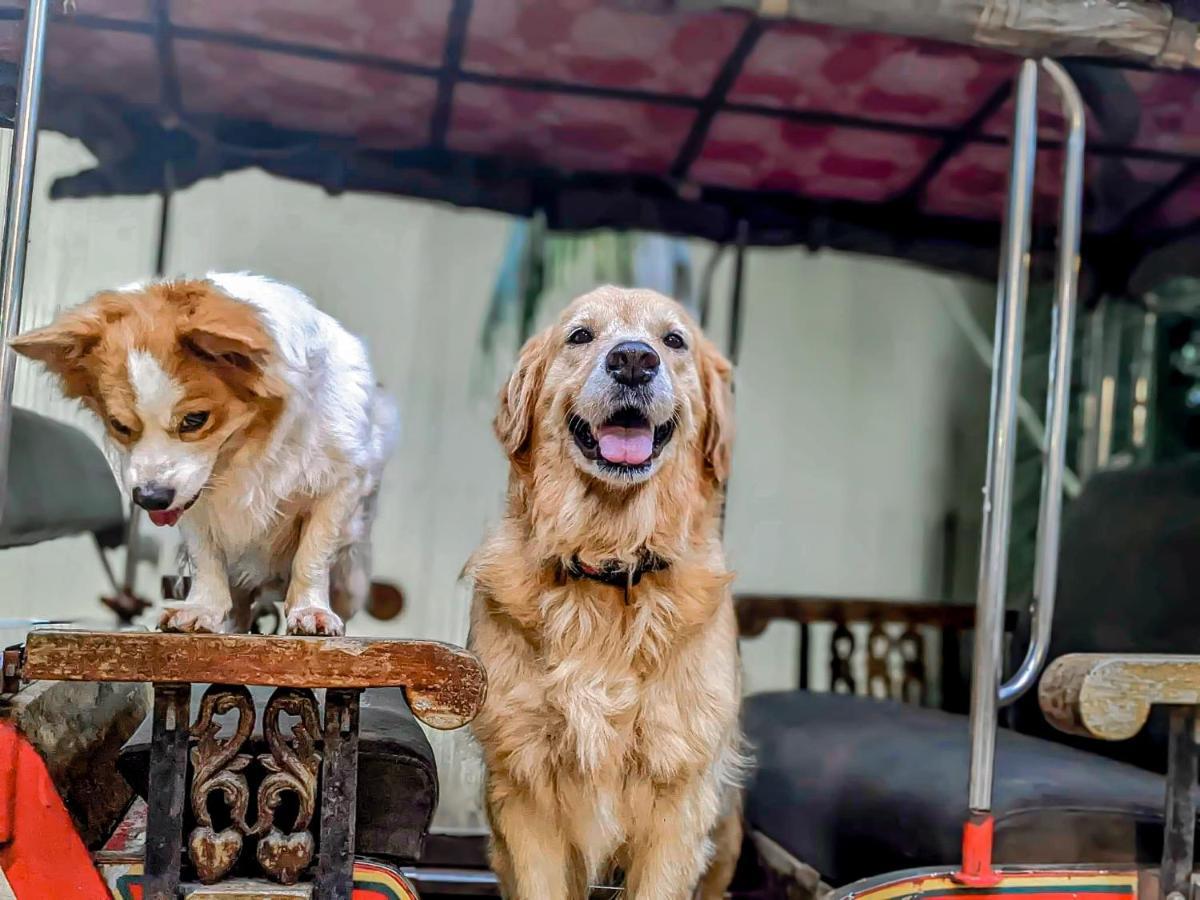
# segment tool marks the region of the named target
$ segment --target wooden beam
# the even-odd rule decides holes
[[[950,605],[934,600],[899,601],[882,599],[750,594],[736,594],[735,605],[742,636],[755,636],[761,633],[772,620],[781,619],[803,624],[828,623],[894,623],[952,629],[962,631],[970,630],[974,625],[975,609],[973,605]],[[1005,613],[1005,631],[1010,632],[1016,628],[1018,616],[1014,610]]]
[[[1039,689],[1039,701],[1046,719],[1060,731],[1111,741],[1127,740],[1140,732],[1153,705],[1200,706],[1200,656],[1071,654],[1053,661],[1043,677]]]
[[[23,677],[29,680],[239,684],[290,687],[345,689],[402,686],[416,718],[437,729],[459,728],[472,720],[481,706],[486,692],[486,676],[478,659],[466,650],[438,642],[385,639],[241,635],[191,635],[149,632],[100,632],[48,630],[31,632],[26,641]]]

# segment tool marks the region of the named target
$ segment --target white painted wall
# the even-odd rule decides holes
[[[726,536],[739,590],[922,599],[939,590],[940,522],[965,472],[982,472],[983,457],[956,436],[986,415],[986,380],[941,307],[943,298],[964,292],[986,307],[989,289],[887,262],[828,254],[816,256],[798,250],[752,251],[748,260],[742,354],[737,379],[737,441]],[[400,401],[404,423],[401,444],[386,477],[375,538],[377,575],[403,584],[410,606],[396,622],[353,621],[352,632],[465,640],[467,597],[456,576],[504,498],[505,463],[489,429],[495,391],[515,352],[513,340],[503,340],[491,365],[477,356],[478,336],[509,224],[497,215],[366,195],[328,196],[321,190],[246,171],[193,187],[176,197],[167,265],[172,274],[248,267],[297,284],[368,342],[379,377]],[[145,276],[152,265],[158,203],[154,198],[46,202],[50,178],[88,164],[83,148],[50,134],[42,142],[23,328],[33,327],[97,289]],[[77,539],[0,553],[0,615],[96,616],[104,579],[89,542]],[[795,630],[780,624],[746,647],[747,686],[751,691],[795,684]],[[462,742],[439,735],[445,827],[479,824],[473,801],[478,783]],[[94,427],[21,362],[17,395],[19,404]],[[546,303],[547,319],[577,290],[588,288],[582,277]],[[713,322],[726,321],[727,292],[718,290]],[[153,596],[155,577],[146,570],[142,585]],[[728,259],[715,283],[728,284]],[[696,245],[698,264],[709,250]]]

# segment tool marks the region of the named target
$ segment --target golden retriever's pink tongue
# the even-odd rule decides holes
[[[606,425],[599,428],[597,433],[601,455],[607,462],[634,465],[642,465],[651,457],[653,449],[653,431],[648,427],[630,428]]]
[[[159,526],[171,526],[175,525],[182,514],[183,509],[177,509],[154,511],[148,511],[148,516],[154,525]]]

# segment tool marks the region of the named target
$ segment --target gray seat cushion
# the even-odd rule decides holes
[[[401,688],[364,690],[361,701],[356,833],[357,853],[411,862],[421,858],[424,840],[437,803],[438,785],[436,765],[431,746],[407,704]],[[140,797],[146,795],[152,720],[149,716],[121,751],[119,762],[120,771]],[[256,709],[256,727],[245,752],[259,754],[268,752],[262,737],[263,713],[273,688],[251,687]],[[205,685],[192,686],[192,722],[196,717]],[[185,829],[193,827],[189,808]]]
[[[967,717],[895,703],[841,695],[787,692],[756,695],[747,699],[744,723],[758,762],[745,798],[748,822],[836,885],[905,868],[958,863],[962,825],[967,812],[968,732]],[[1165,786],[1159,776],[1107,758],[1001,729],[998,739],[995,790],[997,860],[1053,863],[1158,861],[1161,851],[1161,813]]]
[[[121,544],[124,526],[124,507],[111,470],[100,448],[79,429],[23,409],[14,409],[7,497],[0,523],[0,548],[28,545],[67,536],[91,532],[96,535],[105,547]]]

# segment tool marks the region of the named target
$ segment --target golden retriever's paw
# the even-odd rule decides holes
[[[286,619],[287,633],[295,635],[342,636],[345,630],[342,619],[326,607],[314,606],[301,606],[288,611]]]
[[[199,633],[222,633],[227,615],[222,611],[207,605],[191,603],[185,603],[165,608],[160,618],[159,627],[164,632]]]

